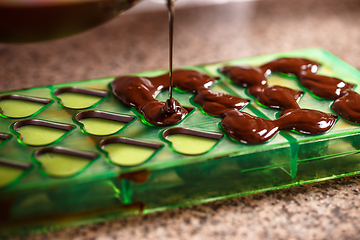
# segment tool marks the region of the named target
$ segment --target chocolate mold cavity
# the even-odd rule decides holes
[[[199,155],[208,152],[215,147],[215,146],[224,136],[223,134],[217,133],[208,132],[200,131],[184,128],[171,128],[163,131],[162,135],[164,139],[168,142],[172,150],[181,154],[188,155]]]
[[[2,133],[0,133],[0,146],[2,146],[6,141],[7,143],[7,139],[8,141],[12,136],[8,134]]]
[[[60,123],[51,122],[40,120],[25,120],[14,123],[13,128],[18,135],[18,142],[31,146],[42,146],[50,144],[62,138],[72,130],[74,129],[74,126],[69,125]]]
[[[64,148],[56,147],[51,147],[38,150],[33,154],[35,159],[41,166],[42,171],[48,175],[54,177],[58,177],[60,178],[73,176],[83,171],[87,167],[96,159],[100,156],[95,153],[83,151]]]
[[[7,118],[23,118],[27,117],[32,116],[40,112],[45,108],[52,103],[52,100],[19,95],[7,95],[3,96],[0,96],[0,116]]]
[[[81,123],[83,131],[93,135],[104,136],[110,135],[118,132],[124,128],[130,123],[134,121],[136,118],[131,116],[127,116],[113,113],[100,111],[86,111],[78,113],[75,117],[75,121],[76,120]]]
[[[55,91],[54,94],[58,99],[59,97],[59,103],[63,106],[67,108],[74,109],[83,109],[91,107],[98,103],[100,101],[110,93],[106,91],[105,91],[90,89],[86,89],[74,87],[66,87],[64,88],[60,88]]]
[[[20,178],[27,170],[31,168],[31,164],[16,161],[12,161],[0,159],[0,188],[5,187],[9,185]]]
[[[170,81],[168,73],[155,77],[124,76],[116,78],[111,84],[112,90],[114,95],[125,104],[133,107],[141,114],[141,118],[144,123],[153,126],[168,126],[176,124],[183,120],[189,113],[186,108],[182,107],[174,98],[170,98],[165,102],[159,101],[155,99],[159,92],[170,87]],[[181,69],[181,70],[172,71],[173,83],[174,88],[184,91],[196,93],[200,88],[208,88],[214,84],[218,79],[201,72],[192,70]]]
[[[105,139],[100,142],[100,147],[107,155],[109,161],[117,165],[124,166],[134,166],[139,165],[145,162],[151,158],[155,155],[157,151],[161,149],[163,145],[161,144],[142,141],[127,138],[119,137],[115,137],[111,138]]]

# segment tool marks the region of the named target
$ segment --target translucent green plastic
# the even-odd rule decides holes
[[[192,101],[193,93],[174,92],[173,96],[184,106],[195,108],[185,119],[175,126],[165,127],[157,127],[144,124],[136,111],[125,105],[113,96],[109,85],[114,77],[1,93],[0,95],[19,95],[51,100],[51,104],[27,117],[14,119],[0,116],[0,133],[8,134],[9,138],[0,140],[0,238],[16,235],[22,235],[101,221],[138,214],[143,214],[191,204],[195,204],[235,196],[276,189],[360,173],[360,159],[358,155],[360,146],[360,126],[348,122],[340,117],[332,130],[325,134],[310,136],[287,131],[281,132],[265,144],[253,145],[245,145],[232,140],[219,128],[220,118],[208,116]],[[360,91],[360,72],[324,50],[318,49],[306,49],[194,67],[190,66],[184,68],[202,71],[213,76],[221,76],[220,80],[212,89],[252,100],[249,105],[242,111],[268,119],[278,118],[279,111],[261,106],[247,94],[245,89],[233,84],[218,72],[219,68],[226,65],[238,65],[242,64],[256,66],[280,57],[301,57],[321,62],[320,74],[337,77],[357,85],[355,91]],[[12,127],[17,121],[35,119],[75,126],[72,130],[52,143],[42,146],[24,144]],[[103,111],[135,118],[135,120],[124,123],[124,127],[103,134],[98,132],[92,134],[74,117],[79,113],[90,110],[95,111]],[[69,87],[106,91],[111,93],[82,109],[67,108],[54,93],[57,89]],[[184,141],[183,136],[172,136],[168,139],[161,134],[168,128],[184,128],[199,131],[224,134],[222,138],[196,143],[199,139],[189,137],[186,148],[191,147],[192,143],[206,146],[201,149],[190,153],[176,146],[176,141]],[[55,149],[67,149],[96,155],[91,160],[75,163],[77,156],[71,156],[62,163],[61,158],[53,160],[59,165],[46,168],[53,161],[46,154]],[[303,108],[315,109],[334,114],[330,107],[333,101],[319,100],[307,91],[298,103]],[[280,84],[296,89],[303,89],[294,78],[274,74],[269,80],[270,85]],[[14,174],[1,175],[7,168],[2,165],[1,160],[25,163],[30,164],[27,169],[12,170]],[[126,150],[132,154],[118,153],[113,148],[117,144],[126,149],[128,141],[137,143]],[[132,75],[140,76],[156,76],[167,71],[160,70]],[[169,94],[165,90],[156,97],[160,100],[165,100]],[[75,170],[64,170],[64,165],[74,165]],[[45,160],[38,156],[44,152]],[[148,143],[151,149],[146,149]]]

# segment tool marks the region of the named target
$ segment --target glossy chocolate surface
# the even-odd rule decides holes
[[[162,102],[155,99],[156,95],[161,91],[170,87],[169,74],[165,74],[160,76],[152,78],[138,77],[128,76],[120,77],[114,80],[111,85],[113,90],[114,95],[124,103],[129,106],[135,107],[138,111],[144,115],[145,120],[152,124],[159,126],[166,126],[173,125],[182,120],[188,113],[187,109],[181,106],[175,99],[171,98],[166,102]],[[217,79],[200,72],[191,70],[175,70],[172,75],[174,87],[178,88],[184,91],[195,92],[199,89],[209,87],[215,83]]]
[[[298,102],[303,93],[285,87],[277,86],[268,86],[266,77],[272,73],[279,73],[292,75],[297,77],[301,85],[308,89],[315,95],[320,98],[329,99],[336,99],[341,96],[350,92],[354,85],[345,82],[340,79],[319,75],[317,73],[320,63],[305,59],[299,58],[280,58],[274,60],[259,67],[237,66],[229,67],[225,67],[219,70],[226,75],[236,84],[248,88],[248,93],[255,97],[259,103],[272,108],[283,110],[280,118],[272,121],[258,118],[247,114],[234,112],[228,113],[222,124],[223,129],[229,133],[231,137],[238,141],[251,144],[265,142],[272,138],[279,130],[292,130],[306,134],[317,134],[324,133],[330,130],[335,123],[337,117],[316,110],[304,109],[300,109]],[[334,104],[333,109],[338,112],[340,103]],[[247,123],[248,128],[238,122]],[[341,107],[342,111],[350,112]],[[342,116],[348,115],[343,112]],[[360,104],[360,95],[358,101]]]
[[[352,91],[354,85],[347,83],[340,79],[319,75],[317,73],[320,63],[300,58],[280,58],[258,67],[238,66],[225,67],[219,70],[228,76],[235,84],[248,88],[248,92],[257,99],[259,103],[269,107],[282,110],[281,117],[274,120],[264,119],[241,111],[250,101],[224,93],[215,92],[209,89],[217,80],[217,79],[200,72],[191,70],[177,70],[173,72],[173,83],[175,87],[183,91],[195,93],[194,102],[200,105],[203,111],[211,116],[223,117],[221,126],[234,140],[248,144],[257,144],[266,142],[275,136],[280,130],[295,131],[306,134],[320,134],[329,131],[335,124],[337,117],[320,111],[308,109],[300,109],[298,102],[304,93],[281,86],[267,86],[267,75],[276,72],[296,76],[301,84],[319,98],[336,99],[332,108],[348,120],[359,123],[360,119],[359,112],[360,95]],[[185,117],[188,112],[175,100],[170,98],[165,103],[155,99],[156,94],[164,89],[169,88],[169,75],[165,74],[160,76],[152,78],[126,76],[117,78],[112,84],[114,94],[127,105],[135,107],[138,111],[144,115],[145,120],[153,124],[161,126],[173,125]]]

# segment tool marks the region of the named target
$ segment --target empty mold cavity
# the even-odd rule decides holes
[[[83,130],[90,134],[102,136],[109,135],[113,134],[119,131],[129,123],[133,121],[136,117],[127,116],[111,113],[99,111],[88,111],[79,113],[74,118],[83,125]]]
[[[83,171],[86,167],[90,165],[92,161],[98,158],[98,154],[90,152],[81,151],[57,147],[52,147],[43,149],[35,151],[34,157],[41,165],[41,169],[48,175],[54,177],[68,177],[73,176]]]
[[[162,135],[169,143],[172,149],[176,152],[187,155],[198,155],[203,154],[211,150],[224,136],[223,134],[217,133],[199,131],[185,128],[173,128],[163,131]]]
[[[42,146],[50,144],[54,142],[63,137],[63,136],[74,128],[73,126],[65,124],[50,122],[45,121],[41,120],[26,120],[17,122],[13,125],[13,129],[19,134],[19,140],[23,143],[33,146]]]
[[[124,138],[109,138],[100,142],[100,147],[108,154],[108,158],[112,163],[123,166],[135,166],[143,163],[151,158],[162,146],[161,144],[146,142],[132,139]]]
[[[30,169],[31,165],[30,164],[14,161],[4,160],[0,159],[0,188],[7,186],[11,183],[20,178],[26,170]]]
[[[109,94],[108,92],[104,91],[89,89],[85,89],[73,87],[65,87],[67,88],[63,88],[57,89],[54,93],[54,95],[58,97],[60,100],[60,102],[64,107],[74,109],[81,109],[88,108],[94,105]]]
[[[25,96],[17,95],[7,95],[5,96],[1,96],[0,99],[0,112],[4,117],[13,118],[23,118],[28,117],[35,114],[39,112],[44,108],[51,103],[51,100],[47,99],[43,99]]]

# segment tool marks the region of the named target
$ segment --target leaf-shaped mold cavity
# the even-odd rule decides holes
[[[113,137],[113,138],[104,139],[100,142],[100,146],[108,155],[108,159],[113,163],[122,166],[135,166],[143,163],[151,158],[162,146],[161,144],[142,141],[126,138]]]
[[[28,117],[34,115],[38,113],[51,104],[52,101],[49,99],[44,99],[32,97],[17,95],[6,95],[0,97],[0,110],[1,116],[8,118],[23,118]]]
[[[38,163],[40,163],[42,170],[48,175],[54,177],[68,177],[73,176],[81,172],[92,163],[92,161],[98,158],[98,154],[91,152],[70,149],[57,147],[51,147],[38,150],[35,152],[34,157]]]
[[[7,186],[20,178],[27,170],[31,168],[31,165],[26,163],[16,161],[4,160],[0,159],[0,188]]]
[[[67,108],[74,109],[83,109],[91,107],[97,103],[109,94],[109,92],[105,91],[91,89],[87,89],[72,87],[64,87],[66,88],[62,88],[55,90],[54,95],[60,99],[60,101],[61,105]]]
[[[203,154],[211,150],[224,136],[223,134],[217,133],[208,132],[200,131],[184,128],[171,128],[166,130],[162,134],[163,138],[167,140],[170,144],[171,148],[176,152],[187,155],[198,155]]]
[[[121,115],[113,113],[98,111],[84,111],[86,112],[81,112],[76,115],[75,119],[83,125],[83,130],[90,134],[94,135],[103,136],[114,134],[124,128],[124,127],[135,119],[135,117]]]
[[[13,125],[13,129],[17,132],[19,136],[18,139],[23,143],[32,146],[42,146],[50,144],[65,136],[69,132],[75,127],[70,125],[59,123],[51,122],[40,120],[25,120],[17,122]]]

